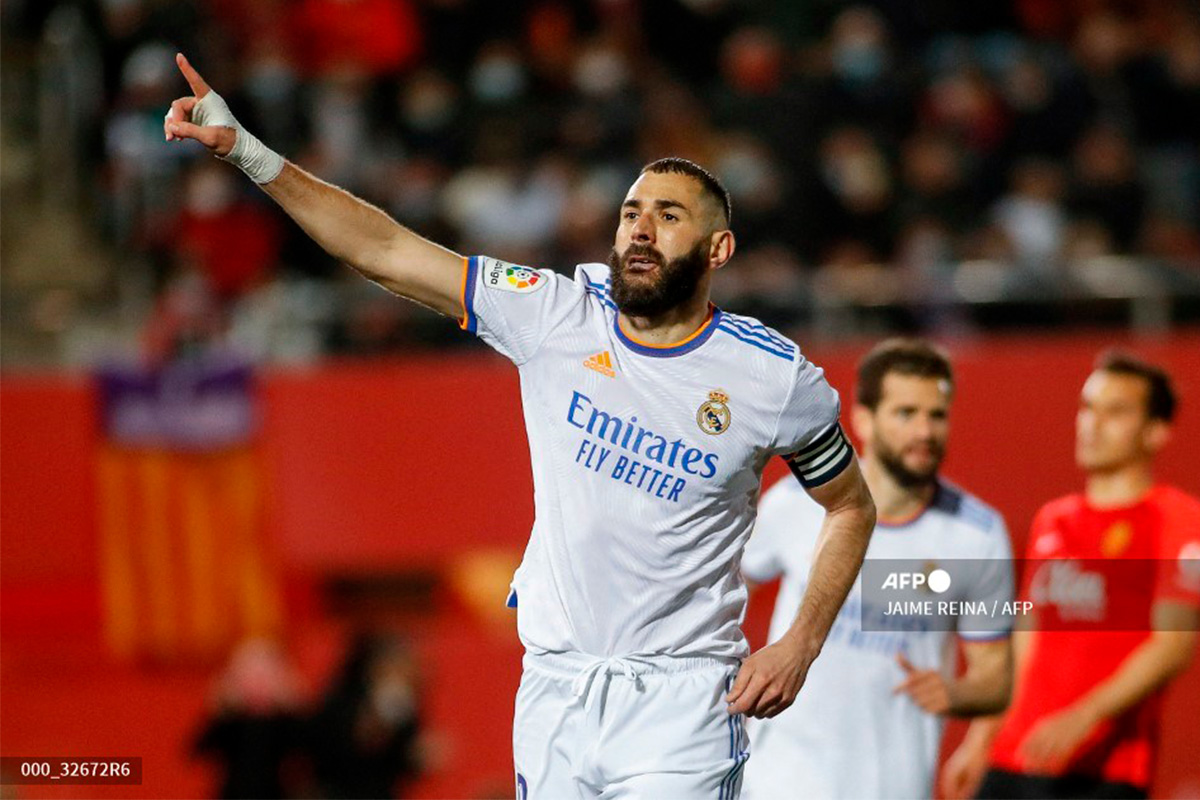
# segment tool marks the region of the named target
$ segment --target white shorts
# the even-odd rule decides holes
[[[576,654],[526,655],[514,716],[514,755],[518,800],[566,800],[570,798],[663,798],[733,800],[739,796],[742,770],[750,754],[742,715],[730,716],[725,699],[737,670],[737,664],[713,658],[636,657],[601,659]]]
[[[822,762],[818,748],[807,748],[790,740],[789,731],[778,723],[778,717],[772,720],[751,720],[750,725],[756,744],[756,762],[748,768],[744,783],[743,800],[778,800],[801,797],[811,800],[830,800],[836,798],[873,797],[873,793],[868,792],[861,795],[847,793],[845,786],[839,786],[838,766]],[[853,774],[842,774],[841,784],[853,779]],[[852,754],[864,759],[867,755],[864,751]]]

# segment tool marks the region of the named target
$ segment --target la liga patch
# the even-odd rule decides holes
[[[527,267],[509,264],[501,261],[487,260],[483,276],[483,284],[489,288],[517,293],[528,293],[538,290],[547,283],[546,277],[535,269]]]

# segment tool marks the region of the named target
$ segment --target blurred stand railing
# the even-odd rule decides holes
[[[1052,273],[1036,273],[999,261],[969,261],[948,268],[942,280],[931,280],[928,275],[878,268],[866,276],[847,275],[831,270],[818,270],[811,285],[812,311],[809,333],[823,339],[906,330],[940,333],[1024,330],[1058,327],[1123,327],[1141,334],[1163,333],[1177,325],[1200,322],[1200,273],[1191,274],[1170,266],[1137,257],[1100,256],[1067,265]]]
[[[737,311],[754,314],[803,341],[870,338],[904,331],[949,336],[991,332],[1032,331],[1068,328],[1111,328],[1149,335],[1165,332],[1175,327],[1200,323],[1200,271],[1192,272],[1145,258],[1105,255],[1046,270],[1036,270],[996,260],[979,260],[914,269],[872,264],[819,268],[784,292],[742,291],[718,283],[718,303]]]
[[[715,302],[731,311],[754,315],[805,344],[857,341],[903,332],[948,337],[1018,332],[1058,332],[1074,329],[1106,329],[1152,336],[1180,327],[1200,325],[1200,275],[1142,258],[1107,256],[1067,267],[1053,279],[1022,277],[1017,269],[999,262],[975,261],[947,266],[939,279],[880,264],[853,268],[823,268],[797,277],[786,292],[748,292],[717,286]],[[413,304],[400,301],[376,286],[349,275],[341,281],[279,278],[248,293],[225,307],[225,343],[257,363],[308,364],[329,356],[387,356],[416,350],[482,347],[448,320]],[[42,366],[89,367],[135,347],[144,321],[111,309],[77,317],[77,323],[56,333],[51,358],[21,360],[6,353],[4,367]]]

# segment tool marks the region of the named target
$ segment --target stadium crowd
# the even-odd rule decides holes
[[[387,297],[334,264],[262,198],[240,174],[193,147],[164,147],[160,123],[169,102],[183,89],[172,56],[181,49],[223,93],[244,125],[287,158],[383,207],[405,225],[456,250],[569,271],[576,262],[604,260],[620,196],[641,163],[672,153],[709,165],[731,189],[739,253],[716,287],[718,301],[787,329],[824,302],[884,305],[899,298],[919,299],[915,328],[943,330],[961,321],[956,301],[1111,291],[1127,254],[1161,266],[1166,287],[1200,280],[1200,12],[1190,1],[1023,0],[1001,4],[735,0],[268,0],[86,0],[8,12],[34,37],[51,37],[68,9],[85,35],[76,57],[96,66],[98,103],[79,157],[99,178],[94,192],[97,221],[116,245],[141,255],[162,291],[153,329],[174,330],[183,316],[201,330],[231,324],[266,357],[333,351],[377,352],[416,340],[465,341],[450,327]]]

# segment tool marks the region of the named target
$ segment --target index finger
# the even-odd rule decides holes
[[[899,651],[897,654],[897,662],[905,671],[905,672],[910,674],[916,672],[916,668],[909,660],[903,651]]]
[[[211,91],[210,87],[194,68],[190,64],[185,56],[181,53],[177,53],[176,58],[176,62],[180,70],[189,84],[193,94],[198,99],[202,98]]]
[[[753,671],[752,669],[748,670],[743,667],[737,674],[733,684],[725,697],[727,703],[735,702],[738,698],[748,686],[750,677]]]
[[[766,687],[766,681],[754,675],[739,693],[734,701],[728,705],[728,711],[731,715],[744,714],[748,713],[758,705],[760,697]]]

